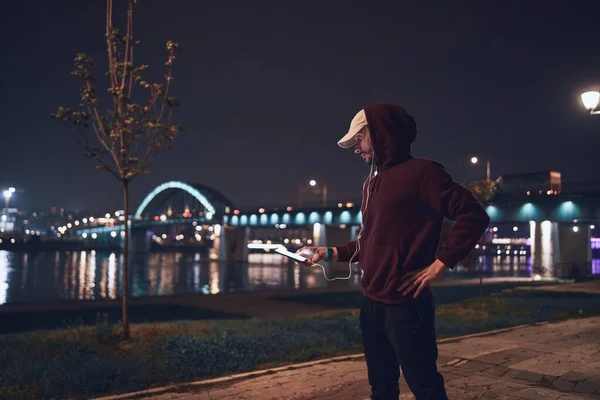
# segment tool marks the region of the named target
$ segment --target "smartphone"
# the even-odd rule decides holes
[[[276,252],[292,259],[298,262],[303,263],[307,263],[309,262],[308,258],[299,255],[288,251],[288,250],[283,247],[279,247],[275,249],[275,253]]]
[[[277,244],[261,244],[251,243],[246,246],[250,249],[256,249],[273,250],[278,249],[276,248],[281,247],[281,245]]]

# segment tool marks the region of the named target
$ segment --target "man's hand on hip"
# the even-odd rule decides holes
[[[415,291],[413,298],[417,298],[425,288],[431,285],[435,281],[441,278],[443,274],[448,268],[445,264],[438,260],[433,263],[424,269],[414,273],[409,274],[397,291],[402,293],[404,296],[408,296],[413,291]]]

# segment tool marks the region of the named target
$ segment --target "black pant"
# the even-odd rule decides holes
[[[360,322],[364,349],[368,370],[368,377],[372,390],[372,400],[399,399],[399,379],[401,366],[406,382],[417,400],[447,400],[443,378],[437,369],[436,361],[438,356],[434,318],[435,308],[432,294],[423,294],[417,300],[412,299],[404,304],[388,305],[365,298],[360,315]]]

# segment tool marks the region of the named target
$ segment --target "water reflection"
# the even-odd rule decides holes
[[[9,274],[13,268],[10,268],[8,261],[8,252],[4,251],[0,251],[0,304],[3,304],[7,302],[7,298],[9,286]]]
[[[132,255],[130,259],[130,271],[129,282],[132,296],[154,296],[193,293],[213,294],[225,292],[272,289],[295,289],[333,286],[360,285],[360,266],[354,266],[351,280],[327,282],[320,268],[306,268],[292,263],[285,257],[275,254],[250,254],[249,263],[230,263],[200,260],[200,254],[162,253]],[[123,256],[115,253],[77,252],[61,252],[28,254],[0,251],[0,304],[15,302],[41,301],[52,301],[64,299],[116,299],[122,292],[122,274]],[[477,277],[481,274],[486,277],[532,277],[539,272],[544,276],[551,276],[552,268],[540,272],[529,256],[504,256],[482,257],[460,265],[446,274],[446,280]],[[343,268],[337,271],[327,270],[327,276],[346,276],[348,271]],[[600,273],[600,259],[595,259],[592,264],[593,273]],[[549,264],[545,256],[542,265]]]

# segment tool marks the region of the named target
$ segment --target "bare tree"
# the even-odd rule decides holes
[[[108,87],[107,106],[103,111],[100,107],[101,102],[96,90],[96,80],[93,74],[94,60],[84,53],[78,53],[74,60],[75,70],[71,73],[80,79],[81,102],[78,109],[59,107],[56,112],[51,114],[54,119],[72,123],[77,129],[79,143],[84,150],[84,154],[97,162],[97,169],[107,171],[122,183],[125,220],[124,227],[123,262],[122,327],[119,335],[124,341],[130,337],[128,307],[129,287],[128,282],[129,223],[129,184],[136,176],[148,174],[153,158],[159,150],[168,149],[178,133],[182,131],[182,127],[171,122],[173,108],[179,106],[178,99],[168,96],[173,79],[172,71],[175,54],[180,48],[176,42],[168,41],[166,45],[168,51],[164,84],[147,82],[143,77],[148,69],[148,65],[142,64],[135,66],[134,61],[134,49],[140,43],[133,37],[133,13],[137,0],[128,0],[126,31],[123,35],[118,28],[113,25],[113,0],[106,0],[106,38],[108,62]],[[134,102],[133,95],[141,92],[145,102],[141,103]]]

